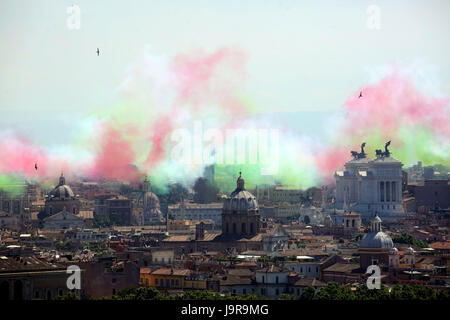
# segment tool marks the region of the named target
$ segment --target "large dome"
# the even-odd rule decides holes
[[[59,180],[59,184],[51,191],[50,190],[49,197],[51,199],[59,199],[70,198],[74,198],[75,196],[72,190],[69,186],[65,184],[65,179],[62,173],[61,176]]]
[[[393,248],[394,246],[393,242],[390,236],[385,233],[381,231],[377,231],[379,232],[371,232],[365,235],[362,239],[360,243],[360,247],[363,248]]]
[[[239,213],[253,213],[258,211],[258,204],[255,196],[246,190],[245,189],[245,182],[243,178],[242,178],[241,173],[237,181],[237,188],[231,193],[229,197],[224,200],[224,210]]]

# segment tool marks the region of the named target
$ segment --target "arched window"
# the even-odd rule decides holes
[[[246,224],[244,223],[242,223],[241,230],[241,231],[244,235],[246,232]]]
[[[229,224],[227,221],[226,226],[226,233],[229,233]]]
[[[354,229],[355,225],[355,221],[356,220],[352,219],[352,226]]]
[[[253,234],[254,232],[254,224],[252,223],[250,223],[250,233]]]
[[[233,233],[236,233],[236,223],[233,223],[232,225]]]
[[[276,281],[277,285],[279,282],[279,278],[280,277],[276,276]]]

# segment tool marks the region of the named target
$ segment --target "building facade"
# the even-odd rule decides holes
[[[352,160],[346,163],[344,170],[335,171],[336,189],[336,209],[361,212],[363,221],[367,221],[376,213],[387,220],[394,220],[404,216],[402,201],[402,163],[392,158],[386,144],[384,153],[377,149],[377,158],[372,160],[366,157],[362,147],[362,152]]]
[[[260,232],[260,215],[257,200],[256,202],[256,197],[246,190],[245,189],[245,181],[240,175],[237,181],[237,188],[224,201],[222,215],[222,235],[241,237],[242,236],[250,238],[256,235]]]

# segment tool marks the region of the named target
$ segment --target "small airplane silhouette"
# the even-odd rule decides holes
[[[361,90],[359,97],[360,99],[362,96],[362,92]]]
[[[98,57],[99,55],[99,48],[97,48],[97,52],[96,50]]]
[[[39,169],[38,168],[37,163],[35,163],[35,170]]]

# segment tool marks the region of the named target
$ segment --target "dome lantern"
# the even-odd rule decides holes
[[[237,180],[237,189],[241,190],[245,190],[245,181],[242,177],[242,172],[239,172],[240,175],[239,176]]]

